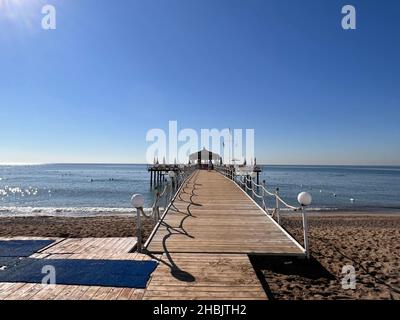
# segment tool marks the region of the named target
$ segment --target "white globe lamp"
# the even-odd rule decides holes
[[[143,195],[139,194],[134,194],[131,199],[131,202],[134,208],[143,208],[144,206],[144,199]]]
[[[176,177],[176,173],[173,171],[169,171],[168,174],[171,179],[175,178]]]
[[[303,206],[309,206],[312,202],[312,197],[310,193],[306,192],[302,192],[298,195],[297,199],[300,205]]]

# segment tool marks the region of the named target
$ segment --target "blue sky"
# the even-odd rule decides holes
[[[177,120],[180,128],[254,128],[256,136],[256,154],[259,162],[273,164],[400,164],[400,42],[400,5],[399,1],[235,0],[121,0],[117,1],[91,0],[44,1],[57,7],[57,30],[45,31],[41,29],[41,1],[0,0],[0,86],[0,109],[1,119],[0,162],[144,162],[147,145],[145,140],[146,132],[153,127],[167,129],[169,120]],[[357,10],[357,30],[344,31],[341,27],[341,8],[346,4],[353,4]]]

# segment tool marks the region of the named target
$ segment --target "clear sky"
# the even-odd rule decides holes
[[[167,128],[169,120],[177,120],[180,128],[255,128],[257,154],[258,162],[273,164],[400,164],[400,2],[387,0],[340,1],[332,0],[120,0],[116,1],[96,0],[0,0],[0,162],[145,162],[146,132],[153,128]],[[57,30],[45,31],[41,28],[41,8],[42,4],[55,4],[57,11]],[[341,7],[348,3],[357,8],[357,30],[342,30],[341,25]]]

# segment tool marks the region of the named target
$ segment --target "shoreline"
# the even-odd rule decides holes
[[[11,218],[15,217],[26,218],[42,218],[46,217],[61,218],[80,218],[113,217],[132,217],[136,216],[136,210],[132,208],[126,207],[111,208],[103,207],[0,207],[0,218]],[[327,216],[331,215],[336,216],[354,215],[355,216],[365,215],[378,216],[391,216],[400,214],[400,208],[317,208],[311,208],[306,209],[309,216]],[[301,212],[281,208],[280,212],[282,216],[297,215]],[[150,212],[153,208],[144,208],[144,212]],[[161,212],[164,208],[160,208]]]

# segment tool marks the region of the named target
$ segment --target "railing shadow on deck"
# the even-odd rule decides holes
[[[150,252],[147,249],[145,253],[152,258],[169,267],[171,271],[171,275],[178,280],[184,282],[194,282],[196,281],[195,277],[191,274],[180,268],[174,261],[170,251],[168,249],[167,240],[172,236],[177,234],[193,238],[185,229],[183,225],[186,219],[190,218],[196,218],[192,213],[190,209],[191,206],[201,206],[201,204],[198,204],[193,201],[193,197],[196,195],[195,192],[196,189],[199,184],[196,184],[197,172],[190,180],[185,183],[177,197],[180,201],[188,204],[186,212],[180,210],[174,205],[176,200],[172,202],[169,210],[173,209],[177,212],[182,214],[185,216],[180,222],[179,227],[174,227],[170,225],[164,221],[160,221],[160,226],[165,227],[168,233],[163,237],[162,242],[163,249],[166,259],[166,260],[162,258],[160,259],[156,257]],[[184,200],[181,197],[182,192],[183,193],[190,195],[190,201]],[[192,187],[188,187],[188,185],[193,178],[194,182]],[[185,190],[189,188],[192,189],[188,192]]]
[[[163,240],[163,244],[164,252],[166,259],[156,257],[154,254],[146,250],[146,254],[153,259],[158,261],[158,262],[163,264],[170,268],[171,275],[176,279],[183,282],[194,282],[197,280],[196,279],[193,275],[186,271],[180,268],[175,262],[172,257],[170,252],[166,249],[166,240],[173,234],[169,234],[165,236]]]

